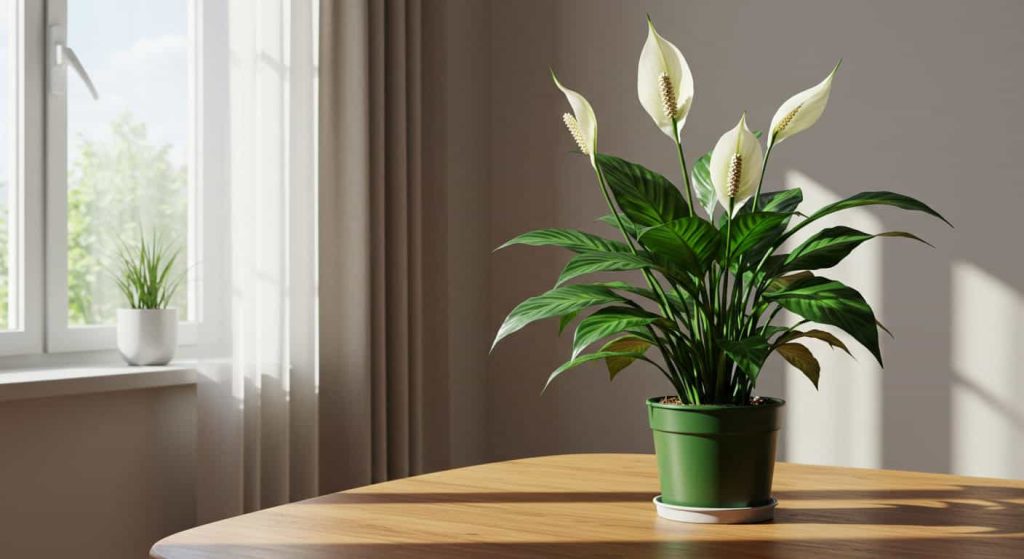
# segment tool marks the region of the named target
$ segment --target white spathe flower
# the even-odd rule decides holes
[[[552,70],[551,75],[556,85],[566,97],[572,109],[572,114],[567,113],[563,114],[563,120],[574,140],[584,154],[589,156],[592,164],[596,170],[597,136],[597,125],[596,116],[590,103],[579,93],[563,86]]]
[[[812,126],[820,117],[825,109],[830,93],[833,78],[841,62],[841,60],[822,82],[791,97],[781,105],[773,117],[770,128],[769,145],[773,145]]]
[[[757,138],[747,126],[744,114],[736,126],[721,136],[713,149],[709,167],[711,180],[719,202],[728,213],[731,207],[734,211],[740,207],[744,201],[753,195],[761,177],[763,157],[763,150]]]
[[[676,139],[676,134],[681,131],[692,104],[694,89],[693,79],[688,64],[678,48],[659,34],[648,17],[649,33],[639,58],[637,89],[640,103],[661,130],[671,138]],[[676,122],[673,129],[673,117]]]

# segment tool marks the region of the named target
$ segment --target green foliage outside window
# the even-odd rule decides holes
[[[116,309],[127,305],[110,272],[117,264],[117,249],[121,239],[137,239],[142,231],[160,236],[182,246],[186,244],[188,207],[186,166],[174,164],[170,145],[157,145],[149,139],[145,125],[126,112],[112,121],[108,137],[100,139],[78,138],[78,157],[69,165],[68,211],[68,324],[75,325],[113,323]],[[9,280],[8,257],[8,203],[7,183],[0,180],[0,330],[8,328],[8,298]],[[178,290],[169,306],[179,308],[179,316],[187,316],[187,290]],[[174,274],[184,273],[185,260],[180,258]]]
[[[129,113],[124,113],[111,122],[109,137],[99,139],[79,138],[78,156],[69,168],[68,211],[68,322],[72,325],[113,323],[116,309],[126,305],[111,272],[116,267],[118,243],[123,239],[136,239],[144,231],[184,246],[187,238],[188,200],[186,166],[173,163],[171,145],[158,145],[149,139],[145,125],[139,122]],[[187,316],[187,290],[179,290],[170,305],[179,309],[179,316]],[[177,274],[184,271],[184,259],[179,259]]]
[[[7,192],[7,183],[0,180],[0,330],[8,329],[8,249],[7,251],[9,237],[8,233]]]

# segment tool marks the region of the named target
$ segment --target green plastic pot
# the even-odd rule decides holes
[[[653,434],[663,502],[672,505],[714,508],[740,508],[761,506],[770,503],[778,431],[781,427],[783,399],[765,398],[760,405],[743,406],[731,405],[695,405],[685,406],[661,404],[662,397],[647,399],[649,421]]]

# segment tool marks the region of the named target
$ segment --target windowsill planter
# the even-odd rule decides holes
[[[178,325],[177,310],[173,308],[166,309],[117,309],[117,347],[121,355],[128,364],[146,366],[165,365],[173,359],[177,346],[177,329]]]

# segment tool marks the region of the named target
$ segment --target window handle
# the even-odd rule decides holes
[[[93,83],[74,50],[69,46],[62,44],[57,44],[55,49],[56,57],[56,64],[61,65],[66,63],[72,68],[82,81],[95,100],[99,99],[98,93]]]
[[[82,81],[95,100],[99,99],[98,93],[92,81],[78,56],[72,48],[65,43],[66,33],[62,26],[51,26],[50,31],[51,59],[53,65],[51,70],[50,83],[51,93],[64,94],[66,90],[66,75],[64,70],[67,66],[71,67]]]

